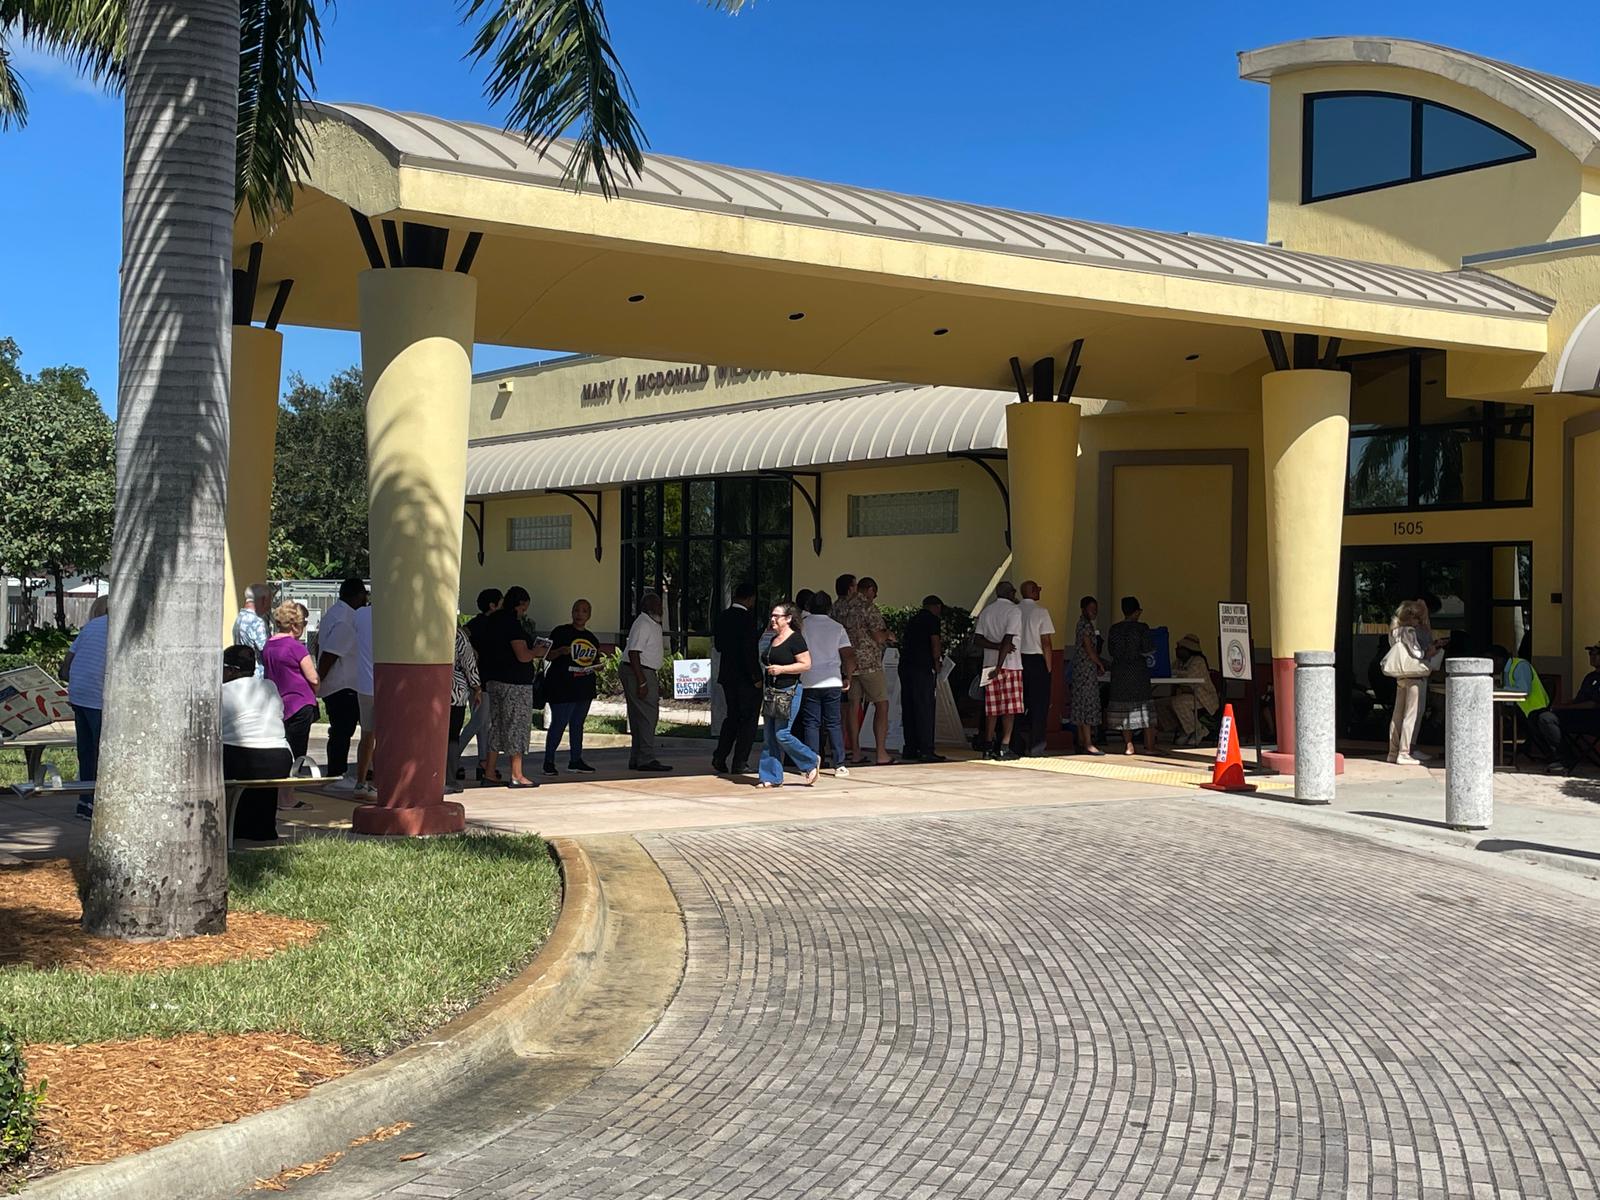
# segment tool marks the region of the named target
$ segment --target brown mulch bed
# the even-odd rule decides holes
[[[166,1039],[150,1038],[76,1046],[35,1043],[26,1048],[30,1083],[49,1080],[42,1112],[46,1153],[53,1167],[100,1162],[162,1144],[190,1131],[224,1123],[295,1100],[319,1083],[343,1075],[361,1064],[338,1049],[289,1035],[261,1033],[245,1035],[190,1034]]]
[[[312,941],[322,930],[316,923],[263,913],[230,911],[226,933],[154,943],[132,943],[94,937],[83,931],[77,879],[72,862],[62,859],[0,866],[0,967],[15,965],[133,973],[181,967],[212,965],[232,960],[264,958],[280,950]]]

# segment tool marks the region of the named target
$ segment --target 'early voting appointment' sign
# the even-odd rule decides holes
[[[673,663],[674,700],[702,700],[711,698],[711,661],[707,659],[679,659]]]
[[[1219,618],[1221,659],[1221,674],[1225,679],[1252,680],[1251,646],[1249,608],[1247,603],[1224,603],[1219,603]]]

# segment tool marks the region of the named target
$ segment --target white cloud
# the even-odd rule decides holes
[[[110,93],[66,59],[29,41],[13,35],[7,39],[7,52],[15,72],[22,77],[26,88],[30,92],[42,86],[52,86],[75,92],[106,98],[110,98]]]

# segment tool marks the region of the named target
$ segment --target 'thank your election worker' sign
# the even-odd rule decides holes
[[[702,700],[711,698],[711,659],[680,659],[673,662],[674,700]]]
[[[1221,661],[1221,673],[1224,679],[1252,680],[1250,623],[1248,603],[1219,603],[1219,618]]]

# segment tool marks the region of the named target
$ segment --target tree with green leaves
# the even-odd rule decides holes
[[[325,388],[310,384],[297,374],[290,377],[290,386],[280,405],[277,428],[269,548],[269,575],[275,578],[323,578],[366,577],[370,574],[364,397],[361,370],[355,366],[335,374]]]
[[[217,932],[226,926],[227,897],[219,722],[220,690],[216,632],[221,626],[231,328],[230,274],[234,216],[244,206],[262,226],[291,205],[293,179],[306,166],[310,140],[299,118],[322,46],[318,0],[0,0],[0,128],[26,119],[26,101],[4,39],[20,38],[64,54],[94,79],[121,86],[125,100],[123,244],[117,446],[118,488],[110,574],[112,592],[141,603],[112,605],[102,760],[83,911],[86,928],[103,935],[147,939]],[[509,124],[542,151],[569,130],[577,139],[564,167],[575,183],[592,177],[606,196],[641,169],[643,139],[627,81],[612,49],[602,0],[460,0],[462,18],[478,26],[471,56],[489,64],[486,95],[509,106]],[[733,11],[743,0],[716,0]]]
[[[82,368],[66,366],[42,369],[36,376],[24,375],[17,366],[19,351],[15,340],[0,338],[0,494],[9,518],[0,525],[0,569],[23,579],[38,573],[55,582],[57,628],[66,628],[64,576],[75,573],[99,573],[109,556],[115,488],[112,423],[102,410]]]

